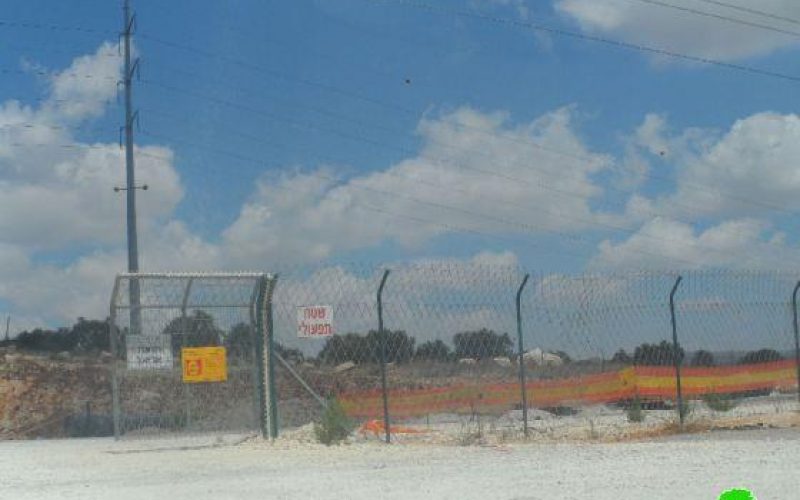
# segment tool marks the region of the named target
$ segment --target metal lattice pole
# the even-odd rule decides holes
[[[124,1],[124,75],[125,123],[124,127],[125,135],[126,185],[126,201],[128,256],[128,273],[135,273],[139,271],[137,226],[136,215],[136,197],[134,151],[133,126],[134,114],[132,108],[132,78],[139,61],[131,62],[131,37],[135,20],[131,13],[129,0]],[[132,278],[129,282],[131,325],[132,334],[141,334],[140,288],[138,280]]]

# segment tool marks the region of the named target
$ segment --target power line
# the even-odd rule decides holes
[[[293,126],[321,132],[333,135],[357,142],[368,144],[376,148],[397,151],[406,155],[413,156],[418,154],[405,147],[387,143],[359,135],[350,134],[343,131],[280,116],[271,112],[201,93],[191,91],[152,80],[143,79],[142,83],[164,89],[168,91],[191,97],[234,109],[240,110],[262,116],[277,122],[287,123]],[[433,156],[427,156],[426,160],[445,165],[454,165],[462,168],[476,171],[484,174],[534,186],[542,186],[542,184],[537,184],[495,171],[470,166]],[[730,194],[731,199],[773,210],[791,214],[795,212],[779,206]],[[564,178],[564,170],[556,172],[527,164],[526,169],[540,172],[553,177]],[[689,183],[689,187],[721,196],[726,198],[726,193],[713,190]],[[685,211],[689,215],[698,208],[672,201],[672,205]],[[548,186],[549,191],[558,191],[568,195],[585,197],[585,194],[573,192]],[[626,194],[630,191],[610,186],[604,188]],[[666,215],[652,210],[650,215]],[[586,180],[581,176],[575,176],[580,181]],[[665,177],[653,177],[665,180],[670,180]]]
[[[301,77],[295,77],[289,76],[268,68],[250,63],[246,61],[234,58],[177,42],[172,41],[144,33],[139,33],[138,38],[142,40],[148,40],[161,45],[178,49],[199,55],[208,58],[227,62],[227,63],[262,74],[266,74],[278,79],[313,87],[319,88],[329,92],[383,107],[388,107],[392,109],[406,111],[401,107],[387,104],[370,97],[320,82]]]
[[[252,71],[263,72],[274,77],[319,88],[388,109],[397,111],[417,117],[418,113],[405,107],[366,96],[326,84],[303,78],[299,79],[240,60],[183,44],[146,35],[138,35],[167,46],[188,51],[210,58],[221,60],[238,65]],[[461,123],[452,123],[457,127],[474,131],[481,134],[509,142],[524,144],[565,157],[590,163],[595,161],[594,159],[541,144],[533,141],[508,137],[501,135],[493,135],[480,127]],[[682,183],[684,187],[713,194],[770,210],[790,214],[796,213],[778,205],[716,190],[712,190],[703,185],[686,181]],[[394,133],[398,132],[382,126],[360,122],[351,118],[336,114],[322,108],[298,104],[326,116],[332,116],[372,128],[380,128]],[[673,179],[646,171],[644,178],[672,183]],[[199,74],[170,68],[169,71],[175,71],[196,78],[203,78]],[[226,80],[226,86],[249,92],[241,87],[237,87]],[[611,188],[616,191],[620,189]]]
[[[73,150],[92,150],[103,151],[108,153],[115,152],[120,155],[122,154],[116,144],[106,144],[102,145],[96,144],[68,143],[26,142],[12,141],[14,142],[2,143],[3,147],[24,148],[53,148]],[[141,150],[148,146],[137,146],[136,156],[144,156],[164,162],[172,162],[173,158],[158,155]]]
[[[503,219],[465,210],[460,208],[435,202],[428,201],[391,191],[386,191],[350,182],[348,186],[361,190],[376,192],[383,195],[406,198],[417,203],[426,204],[431,206],[463,212],[478,217],[489,218],[494,222],[516,225],[522,224]],[[597,220],[590,221],[580,217],[571,216],[539,206],[538,209],[556,218],[577,221],[588,226],[600,226],[613,231],[625,232],[631,235],[639,235],[645,238],[665,242],[670,241],[669,239],[639,232],[635,230],[602,222]],[[406,180],[415,184],[426,185],[449,192],[459,192],[466,195],[470,195],[470,193],[452,186],[447,186],[400,174],[391,170],[379,173],[383,175],[388,175]],[[540,226],[539,231],[548,232],[570,239],[584,243],[592,244],[579,236],[565,233]],[[158,134],[154,134],[147,132],[141,132],[144,135],[170,142],[187,143],[195,147],[201,147],[202,143],[194,143],[189,141],[177,140]],[[691,246],[725,255],[730,253],[712,247],[708,247],[696,242],[692,242]],[[494,201],[507,205],[529,210],[533,208],[503,199]],[[323,178],[333,182],[339,182],[339,179],[316,171],[313,176]],[[242,157],[243,160],[261,165],[265,162],[261,160],[249,157]],[[662,255],[649,252],[644,252],[650,255]],[[521,179],[517,179],[518,182],[526,182]],[[523,224],[521,226],[531,228]],[[235,155],[239,157],[243,155]]]
[[[28,75],[32,74],[40,76],[53,77],[65,77],[83,79],[97,79],[118,82],[119,78],[114,76],[100,75],[90,73],[68,72],[53,72],[36,69],[4,68],[0,68],[0,74],[19,74]]]
[[[719,6],[764,17],[787,22],[790,23],[800,25],[800,20],[764,11],[737,5],[717,0],[694,0],[696,1]]]
[[[35,22],[3,19],[0,19],[0,27],[47,30],[54,31],[68,31],[89,33],[96,34],[113,34],[117,36],[118,32],[111,30],[97,28],[77,26],[70,26],[46,23]]]
[[[666,49],[616,40],[526,21],[506,18],[491,15],[472,10],[453,8],[425,3],[413,0],[365,0],[374,3],[391,3],[443,14],[492,22],[498,24],[511,26],[549,33],[554,35],[598,43],[611,46],[704,64],[794,82],[800,82],[800,76],[793,75],[775,71],[767,70],[745,65],[725,62],[705,57],[690,55]]]
[[[735,18],[719,14],[703,11],[658,0],[634,0],[639,2],[684,12],[703,17],[707,17],[731,23],[743,25],[751,27],[775,32],[795,37],[800,37],[800,32],[793,31],[759,23]]]
[[[350,183],[346,186],[359,190],[372,192],[385,196],[404,198],[415,203],[426,205],[436,208],[458,212],[469,216],[482,218],[488,221],[522,229],[522,233],[534,234],[548,233],[579,244],[590,246],[595,243],[581,236],[551,229],[540,225],[536,226],[453,206],[438,202],[427,200],[414,196],[375,188],[355,183]],[[33,147],[56,147],[75,150],[94,149],[110,152],[114,150],[104,145],[29,143],[23,144],[11,143],[12,146]],[[560,219],[575,220],[591,225],[602,226],[614,231],[622,231],[633,235],[638,234],[637,231],[607,224],[597,221],[591,221],[555,212],[549,211],[550,215]],[[426,185],[467,194],[464,190],[401,175],[395,172],[382,172],[381,174],[391,175],[417,184]],[[633,247],[631,251],[649,256],[664,257],[688,264],[695,264],[695,262],[688,260],[648,251]],[[739,255],[739,252],[730,252],[706,246],[693,241],[690,246],[712,251],[721,255]],[[173,159],[138,150],[136,155],[151,158],[169,163]],[[151,134],[143,131],[142,135],[153,137],[172,142],[186,142],[155,134]],[[339,179],[316,171],[313,176],[338,183]],[[667,238],[641,233],[641,237],[661,241],[668,241]],[[424,222],[432,224],[443,225],[452,229],[457,227],[440,221],[425,220]],[[494,200],[507,205],[516,205],[522,208],[521,204],[516,203],[505,200]],[[414,219],[414,216],[393,213],[394,215]],[[497,235],[477,232],[485,236],[496,237]],[[248,158],[248,160],[262,164],[260,160]],[[468,232],[476,233],[476,230],[461,228]],[[365,205],[361,202],[352,202],[359,205]],[[291,189],[291,187],[283,186],[284,188]]]

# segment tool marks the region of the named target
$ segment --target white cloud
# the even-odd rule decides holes
[[[73,128],[101,115],[116,92],[121,63],[115,44],[104,43],[94,54],[76,58],[70,66],[49,76],[49,94],[40,106],[34,108],[10,100],[0,105],[0,299],[13,305],[15,317],[29,317],[28,324],[36,324],[56,318],[63,321],[73,320],[78,316],[102,316],[107,314],[111,277],[125,266],[124,252],[120,249],[125,239],[124,194],[114,192],[112,187],[125,185],[124,155],[117,144],[79,142],[72,136]],[[153,264],[177,268],[189,258],[201,264],[208,264],[207,254],[214,253],[176,221],[169,220],[183,193],[179,177],[172,164],[173,155],[169,147],[147,146],[137,148],[137,172],[139,182],[147,183],[150,188],[141,194],[138,216],[142,243],[158,249],[154,254],[161,262]],[[44,263],[38,256],[42,252],[53,254],[79,252],[74,261],[61,265]]]
[[[417,245],[454,228],[464,227],[495,234],[551,230],[574,232],[591,225],[594,216],[588,204],[602,193],[590,177],[608,167],[610,158],[587,151],[572,128],[574,109],[564,107],[527,124],[511,124],[506,113],[485,114],[466,107],[440,117],[423,119],[418,128],[424,144],[420,154],[385,169],[345,179],[332,167],[322,167],[312,172],[291,171],[263,178],[235,221],[216,244],[203,240],[172,215],[184,192],[179,177],[173,166],[171,149],[153,146],[137,148],[137,179],[151,187],[141,194],[138,213],[142,270],[165,270],[263,268],[276,265],[319,261],[340,253],[392,241],[405,246]],[[70,128],[97,116],[116,87],[96,86],[96,80],[73,80],[66,75],[94,71],[110,76],[119,73],[118,61],[108,55],[111,46],[105,44],[95,55],[78,58],[68,69],[54,75],[51,96],[38,108],[7,101],[0,109],[0,170],[4,174],[0,186],[0,260],[4,268],[0,299],[10,302],[20,314],[39,315],[68,321],[78,316],[105,316],[113,274],[125,268],[124,196],[113,192],[112,186],[124,184],[124,160],[117,144],[84,144],[74,139]],[[70,264],[43,264],[37,256],[41,252],[59,253],[72,249],[82,252]],[[515,255],[478,254],[476,262],[514,264]],[[578,160],[555,155],[547,149],[561,149],[573,152]],[[71,101],[83,103],[86,107],[70,107]],[[564,175],[564,162],[569,163],[570,175]]]
[[[173,215],[184,191],[169,147],[151,146],[137,148],[137,180],[151,187],[140,194],[139,219],[142,270],[232,270],[316,262],[354,250],[390,243],[411,248],[451,231],[472,230],[493,236],[551,234],[577,238],[604,223],[645,223],[632,237],[620,242],[604,241],[590,266],[601,269],[698,267],[767,267],[781,263],[798,264],[798,253],[762,217],[771,211],[736,198],[744,197],[799,210],[800,176],[791,164],[800,151],[800,117],[763,113],[737,121],[726,134],[692,128],[673,135],[664,116],[650,114],[627,140],[630,186],[638,186],[650,170],[675,165],[677,182],[674,193],[652,198],[637,193],[628,200],[625,216],[595,213],[593,203],[603,201],[604,189],[596,179],[613,167],[613,158],[589,150],[575,131],[575,107],[558,109],[527,123],[513,123],[505,112],[486,113],[464,107],[420,121],[417,131],[423,144],[418,154],[385,168],[347,177],[336,166],[322,166],[312,170],[290,169],[261,178],[253,195],[244,202],[237,219],[212,242],[201,238]],[[79,142],[71,135],[72,127],[98,116],[115,89],[87,80],[85,89],[64,74],[91,71],[118,76],[119,64],[105,44],[96,54],[79,59],[66,71],[54,74],[51,97],[37,108],[10,101],[0,106],[0,300],[10,303],[17,315],[35,321],[70,321],[79,316],[105,316],[113,275],[126,267],[124,195],[113,193],[112,186],[124,184],[124,160],[117,144]],[[503,286],[496,294],[508,306],[506,291],[515,289],[521,278],[514,253],[481,253],[470,259],[427,259],[398,270],[392,277],[397,308],[410,307],[409,289],[417,299],[439,293],[468,293],[491,286]],[[445,332],[440,320],[464,329],[504,323],[497,315],[501,306],[475,304],[470,310],[452,311],[414,325],[423,337]],[[343,269],[327,268],[316,279],[340,284],[329,296],[348,294],[372,305],[376,276],[355,275]],[[687,223],[679,206],[699,207],[691,212],[716,225],[699,230]],[[67,264],[45,263],[43,254],[79,253]],[[481,277],[473,272],[484,267],[496,274]],[[445,269],[449,274],[430,274],[430,268]],[[652,219],[653,212],[663,212],[669,217]],[[704,191],[691,188],[703,183]]]
[[[413,246],[455,228],[498,234],[533,233],[541,231],[575,232],[591,226],[598,219],[590,207],[590,201],[603,193],[590,177],[609,167],[610,158],[588,151],[572,129],[573,108],[562,108],[524,125],[510,125],[506,113],[484,114],[470,108],[462,108],[436,119],[425,119],[418,126],[424,145],[419,155],[401,162],[387,169],[344,180],[337,178],[330,167],[309,173],[297,173],[262,179],[257,192],[244,206],[237,221],[224,232],[225,245],[236,262],[262,262],[267,258],[305,261],[323,259],[336,252],[374,245],[387,240],[406,246]],[[551,150],[568,151],[571,157],[555,154]],[[427,225],[419,221],[435,221]]]
[[[628,0],[556,0],[556,10],[576,21],[584,32],[604,35],[632,43],[661,48],[692,55],[729,61],[768,54],[780,48],[793,47],[798,43],[796,36],[766,30],[656,5]],[[718,15],[754,22],[763,20],[724,7],[683,1],[669,2],[676,5]],[[763,0],[758,3],[758,8],[779,15],[793,17],[797,15],[797,6],[795,0]],[[770,19],[762,23],[791,31],[796,31],[794,26]]]
[[[0,239],[24,246],[29,251],[58,249],[68,245],[114,244],[123,241],[124,194],[114,193],[112,187],[124,185],[125,175],[124,156],[117,144],[83,143],[73,139],[71,127],[101,114],[109,98],[114,96],[120,69],[116,46],[105,42],[95,54],[77,58],[68,69],[52,74],[50,94],[40,107],[36,108],[9,101],[0,105]],[[149,146],[137,148],[137,173],[139,181],[149,184],[150,189],[141,195],[147,202],[141,204],[138,213],[140,225],[145,231],[171,214],[183,195],[178,175],[172,165],[172,152],[168,148]]]
[[[644,224],[639,231],[627,239],[618,243],[606,240],[599,245],[599,252],[590,263],[590,268],[608,270],[633,269],[655,269],[662,270],[692,268],[739,268],[796,269],[800,261],[800,250],[786,244],[783,233],[773,231],[767,223],[753,219],[729,220],[699,231],[689,224],[662,218],[655,218]]]
[[[59,120],[79,120],[103,114],[108,101],[115,98],[121,75],[123,60],[116,45],[106,41],[94,54],[76,58],[68,68],[53,75],[50,79],[50,97],[41,110],[51,118]]]
[[[763,112],[738,120],[723,135],[712,131],[691,128],[674,135],[668,135],[664,119],[649,115],[633,137],[637,150],[657,156],[660,168],[674,168],[675,183],[673,192],[650,198],[636,194],[628,200],[627,213],[629,220],[644,221],[655,213],[680,220],[713,220],[737,217],[770,217],[800,210],[800,199],[796,195],[800,187],[800,171],[793,165],[800,152],[800,119],[797,115]],[[661,186],[669,188],[664,182],[664,177],[672,177],[672,173],[652,170]]]

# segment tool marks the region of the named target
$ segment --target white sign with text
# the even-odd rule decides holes
[[[297,308],[297,336],[300,338],[306,338],[329,337],[333,335],[333,306],[301,306]]]
[[[170,337],[165,335],[151,336],[153,335],[131,335],[126,337],[126,351],[127,367],[131,370],[148,370],[173,369],[173,359],[170,341]]]

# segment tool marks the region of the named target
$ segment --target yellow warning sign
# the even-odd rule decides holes
[[[226,351],[225,347],[200,347],[198,348],[183,348],[181,351],[181,361],[183,369],[183,382],[187,383],[206,382],[219,382],[227,380],[227,372]]]

